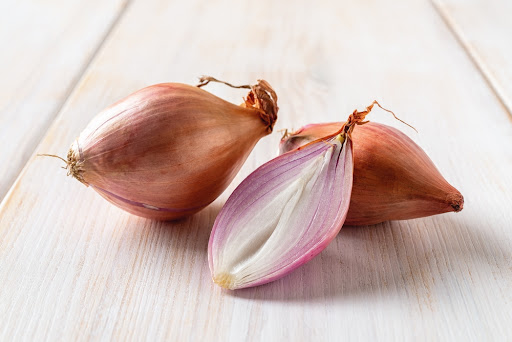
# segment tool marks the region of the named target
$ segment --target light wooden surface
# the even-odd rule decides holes
[[[464,194],[466,202],[463,212],[407,221],[390,222],[368,227],[344,227],[333,243],[317,257],[282,280],[263,286],[230,293],[212,285],[207,262],[207,243],[214,218],[235,186],[251,171],[277,154],[278,132],[261,140],[231,186],[214,204],[187,220],[163,223],[138,218],[117,209],[78,182],[66,176],[58,160],[31,157],[0,206],[0,340],[73,340],[224,341],[457,340],[466,341],[503,340],[512,339],[512,196],[512,118],[434,6],[429,1],[359,2],[289,2],[195,1],[133,1],[105,39],[35,152],[65,154],[70,144],[98,110],[141,87],[163,81],[194,83],[196,75],[209,74],[237,83],[246,83],[261,77],[269,81],[279,94],[281,112],[276,128],[295,128],[311,122],[342,120],[356,107],[363,108],[375,98],[420,130],[418,134],[392,120],[385,112],[375,110],[368,119],[390,124],[406,132],[426,150],[446,178]],[[213,85],[209,90],[230,101],[239,102],[244,92]]]
[[[497,95],[510,112],[512,112],[512,24],[510,18],[512,11],[512,2],[507,0],[494,0],[490,1],[482,0],[432,0],[439,12],[483,74]]]
[[[78,0],[74,1],[56,0],[51,1],[8,0],[0,2],[0,194],[0,199],[4,196],[27,161],[80,78],[126,4],[126,0],[103,1],[99,0]]]

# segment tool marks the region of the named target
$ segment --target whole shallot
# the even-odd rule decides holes
[[[406,135],[393,127],[373,122],[358,127],[353,134],[354,164],[354,178],[350,206],[345,224],[352,225],[365,225],[374,224],[389,220],[404,220],[434,215],[449,212],[457,212],[463,209],[464,199],[460,192],[447,182],[424,151]],[[339,129],[341,123],[322,123],[306,125],[293,133],[285,134],[280,143],[280,152],[284,153],[327,135],[334,133]]]
[[[204,77],[198,87],[176,83],[158,84],[139,90],[102,111],[93,119],[71,146],[66,161],[69,174],[84,184],[90,186],[102,196],[119,207],[133,214],[159,220],[177,219],[196,213],[217,198],[233,179],[259,139],[272,132],[278,110],[276,94],[267,81],[259,80],[254,86],[237,86],[250,90],[243,104],[238,106],[228,102],[200,88],[211,81],[221,82],[211,77]]]

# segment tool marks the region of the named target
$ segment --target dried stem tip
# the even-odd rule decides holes
[[[354,129],[355,125],[362,125],[367,123],[370,121],[364,121],[366,117],[372,110],[375,105],[379,106],[383,110],[388,112],[392,114],[395,119],[403,123],[418,132],[414,127],[397,117],[394,112],[383,107],[380,104],[376,99],[370,105],[366,107],[366,110],[362,111],[354,110],[354,112],[350,115],[348,119],[338,133],[339,134],[343,132],[350,136]]]
[[[210,76],[201,76],[197,87],[201,87],[205,86],[211,82],[221,83],[233,88],[242,89],[250,89],[250,91],[245,99],[243,106],[247,108],[253,108],[259,111],[260,117],[267,127],[269,133],[272,132],[274,124],[277,119],[278,108],[277,103],[278,98],[276,93],[267,81],[258,79],[256,85],[239,85],[237,86],[227,82],[219,80]]]
[[[67,156],[67,160],[59,156],[52,154],[37,154],[37,156],[41,156],[50,157],[56,158],[62,160],[66,165],[61,168],[68,170],[67,171],[67,176],[71,176],[75,178],[82,183],[88,186],[83,177],[83,163],[79,159],[78,153],[76,152],[74,146],[76,145],[76,141],[68,152]]]

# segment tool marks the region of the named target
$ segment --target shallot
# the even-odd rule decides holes
[[[458,212],[463,209],[464,199],[460,192],[447,182],[424,151],[406,135],[397,129],[383,124],[370,122],[356,129],[353,134],[354,142],[354,178],[350,205],[345,224],[350,225],[368,225],[390,220],[404,220],[434,215],[449,212]],[[337,131],[342,123],[322,123],[307,125],[293,133],[285,134],[281,141],[280,147],[281,153],[287,152],[310,142]]]
[[[266,135],[272,132],[278,110],[276,94],[267,81],[259,80],[255,85],[236,87],[251,89],[243,104],[238,106],[228,102],[200,88],[211,81],[221,82],[211,77],[204,77],[198,87],[176,83],[158,84],[139,90],[102,111],[88,125],[72,145],[65,160],[68,174],[95,190],[102,196],[119,207],[133,214],[159,220],[177,219],[196,213],[217,198],[231,182],[257,142]]]

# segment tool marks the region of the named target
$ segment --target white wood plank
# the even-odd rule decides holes
[[[241,84],[261,76],[274,85],[280,97],[281,112],[276,129],[299,126],[310,122],[342,120],[356,107],[362,108],[376,98],[420,130],[418,135],[390,119],[384,111],[375,111],[369,119],[394,125],[413,136],[438,165],[444,176],[466,196],[465,210],[457,214],[364,227],[345,227],[333,243],[314,260],[279,281],[260,287],[233,292],[223,291],[211,283],[207,262],[207,241],[215,216],[236,184],[277,152],[278,132],[260,142],[232,186],[212,205],[188,220],[166,223],[154,222],[125,214],[73,179],[65,177],[58,161],[32,157],[0,208],[0,340],[182,340],[263,341],[415,340],[476,341],[512,338],[512,258],[511,199],[512,173],[512,152],[506,148],[512,141],[512,121],[428,1],[362,2],[317,2],[313,9],[308,1],[289,3],[266,1],[252,3],[217,1],[172,2],[156,0],[132,3],[36,151],[66,154],[69,145],[98,110],[142,86],[164,81],[194,82],[194,75],[211,74]],[[239,101],[243,93],[214,85],[212,91],[228,100]]]
[[[490,1],[480,0],[432,0],[439,12],[455,34],[468,53],[480,69],[487,80],[512,116],[512,45],[511,41],[512,33],[512,23],[510,19],[512,12],[512,2],[507,0],[494,0]]]
[[[77,0],[73,1],[57,0],[48,1],[8,0],[0,2],[0,137],[0,200],[2,199],[33,152],[87,66],[90,60],[126,4],[126,0],[101,1],[97,0]]]

